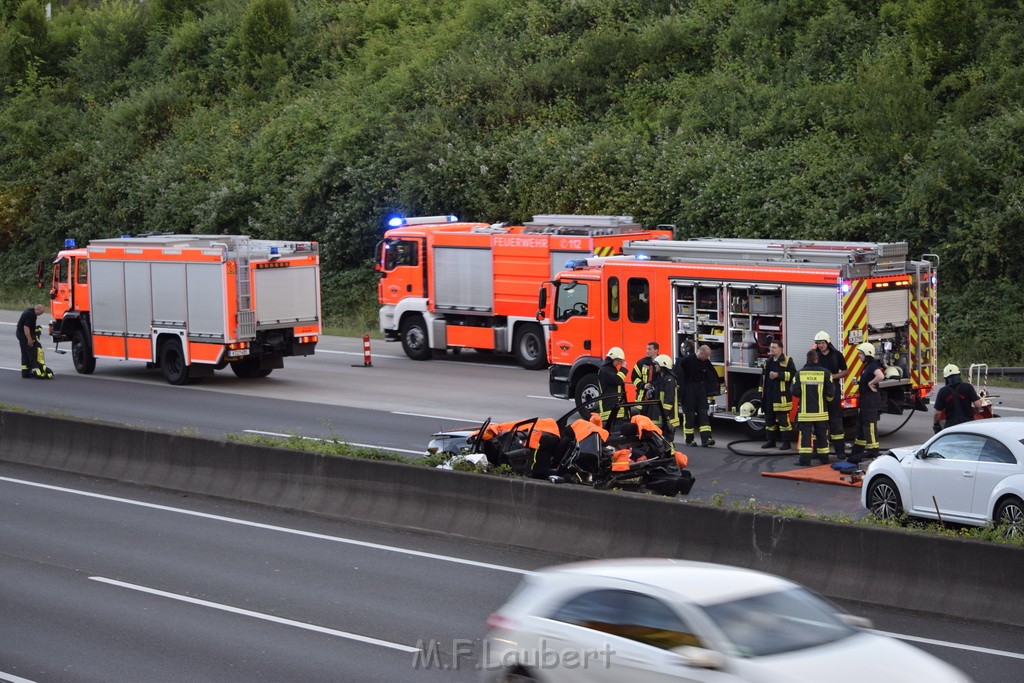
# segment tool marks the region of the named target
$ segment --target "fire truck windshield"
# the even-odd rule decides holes
[[[389,271],[399,266],[414,266],[418,265],[418,243],[415,241],[397,239],[399,240],[385,240],[383,244],[383,261],[384,269]]]
[[[559,322],[564,321],[573,316],[584,315],[588,313],[588,296],[589,288],[587,284],[574,281],[562,281],[557,283],[554,307],[554,320]]]

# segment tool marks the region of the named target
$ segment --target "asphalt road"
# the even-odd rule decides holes
[[[0,680],[89,683],[188,681],[476,681],[479,643],[487,616],[507,599],[524,572],[563,561],[565,557],[525,553],[352,524],[237,503],[171,493],[0,462]],[[1021,680],[1024,675],[1024,630],[944,620],[847,604],[844,608],[873,620],[876,630],[893,633],[967,671],[977,682]],[[438,663],[454,669],[428,669],[415,665],[417,647],[437,642]]]
[[[480,422],[488,416],[500,420],[563,415],[572,405],[548,395],[547,373],[522,370],[509,359],[464,352],[421,363],[407,359],[397,344],[374,342],[373,367],[363,367],[362,340],[324,336],[314,357],[286,359],[286,367],[264,379],[240,380],[227,369],[195,386],[176,387],[166,384],[159,372],[138,363],[99,360],[93,376],[76,375],[68,355],[55,354],[51,341],[45,345],[48,363],[58,376],[49,381],[20,379],[18,349],[12,333],[18,312],[0,311],[0,335],[10,342],[0,345],[0,403],[38,411],[167,430],[222,436],[230,433],[263,432],[333,438],[410,455],[422,454],[432,432]],[[772,506],[801,506],[813,513],[864,516],[859,500],[859,489],[765,478],[760,473],[794,469],[795,453],[764,455],[754,443],[750,455],[737,455],[724,448],[728,442],[746,438],[740,429],[731,423],[715,421],[716,448],[686,448],[697,482],[689,499]],[[883,448],[921,443],[931,435],[931,416],[916,412],[905,427],[889,437],[884,434],[904,419],[885,415],[880,425]],[[999,390],[1004,414],[1024,414],[1024,390]]]

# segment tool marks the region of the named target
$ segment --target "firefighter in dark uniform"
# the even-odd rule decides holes
[[[606,397],[598,402],[598,411],[601,418],[605,423],[609,420],[612,410],[617,404],[626,400],[625,385],[626,377],[623,369],[625,365],[625,356],[623,350],[619,347],[612,347],[607,353],[605,359],[598,372],[598,382],[599,394]],[[610,397],[605,396],[609,394],[615,395]]]
[[[16,325],[15,335],[18,341],[21,352],[21,372],[22,378],[33,378],[32,369],[36,367],[36,350],[35,330],[37,326],[37,319],[45,310],[44,305],[36,305],[23,311]]]
[[[654,398],[658,401],[660,410],[656,410],[652,419],[661,428],[664,438],[671,443],[674,438],[675,430],[680,426],[680,417],[678,395],[678,383],[672,371],[672,360],[670,356],[661,353],[654,360],[655,373],[653,379]]]
[[[695,354],[685,356],[675,365],[676,378],[680,385],[684,415],[683,422],[684,440],[686,444],[695,445],[695,433],[699,431],[703,447],[709,447],[715,444],[711,430],[708,412],[708,398],[718,395],[720,388],[720,380],[716,369],[710,360],[711,350],[706,344],[697,348]]]
[[[826,370],[833,384],[832,395],[827,404],[829,437],[834,451],[839,458],[845,457],[846,443],[842,409],[843,387],[843,380],[850,372],[843,354],[832,345],[830,335],[824,331],[820,331],[814,337],[815,345],[819,359],[818,364]]]
[[[761,386],[761,401],[765,419],[767,442],[761,446],[765,449],[777,447],[777,441],[781,441],[780,450],[789,450],[792,436],[792,426],[788,415],[792,408],[791,391],[791,384],[796,374],[796,368],[792,358],[784,354],[780,341],[772,341],[769,346],[770,352],[764,367]]]
[[[646,355],[636,362],[629,379],[636,388],[636,400],[639,401],[653,398],[653,391],[654,359],[659,353],[660,345],[656,342],[652,341],[647,343]]]
[[[797,418],[799,433],[799,466],[810,466],[812,453],[823,464],[829,463],[829,441],[828,437],[829,423],[828,404],[832,397],[834,382],[829,379],[829,371],[820,365],[818,352],[810,349],[806,356],[806,364],[797,374],[793,382],[792,394],[800,399]]]
[[[945,384],[937,394],[934,405],[935,410],[933,427],[936,434],[944,428],[941,419],[945,419],[945,428],[974,420],[975,409],[983,406],[982,396],[978,393],[973,385],[961,379],[960,369],[955,364],[948,364],[943,370]]]
[[[875,357],[876,351],[873,344],[865,342],[858,345],[857,348],[863,367],[859,380],[859,410],[857,421],[855,440],[847,461],[856,464],[866,457],[873,458],[878,456],[879,444],[877,434],[877,423],[881,406],[878,384],[884,380],[884,372],[879,361]]]

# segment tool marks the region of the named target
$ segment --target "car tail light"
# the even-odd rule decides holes
[[[487,628],[490,630],[505,629],[512,629],[515,625],[515,621],[512,619],[506,616],[496,612],[491,614],[486,621]]]

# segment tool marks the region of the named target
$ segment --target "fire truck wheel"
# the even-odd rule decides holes
[[[160,363],[162,372],[166,380],[173,385],[183,385],[189,383],[189,374],[181,344],[176,338],[164,343],[160,352]]]
[[[424,318],[419,315],[412,315],[405,318],[401,324],[400,335],[403,348],[408,357],[414,360],[425,360],[430,358],[432,354],[429,345],[429,339]]]
[[[544,369],[548,366],[543,332],[539,325],[531,324],[522,324],[516,330],[513,342],[513,351],[517,361],[524,369],[537,370]]]
[[[765,434],[765,428],[763,418],[754,422],[754,420],[742,423],[744,431],[753,438],[759,439],[763,439]],[[744,392],[741,397],[739,405],[749,402],[754,406],[755,410],[754,414],[757,415],[761,405],[760,392],[758,388],[751,388]]]
[[[86,339],[84,331],[80,330],[76,330],[72,335],[71,343],[72,347],[72,358],[74,366],[77,372],[81,374],[91,374],[95,371],[96,360]]]
[[[580,378],[575,389],[575,398],[578,411],[583,418],[588,418],[592,412],[596,412],[597,408],[596,404],[584,406],[587,402],[592,401],[600,395],[600,389],[598,381],[598,375],[595,373],[589,373]]]

